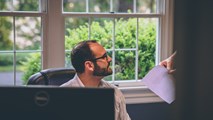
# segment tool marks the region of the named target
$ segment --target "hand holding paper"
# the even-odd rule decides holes
[[[169,74],[167,69],[164,67],[159,65],[157,66],[156,66],[144,77],[142,81],[143,81],[145,85],[147,85],[150,90],[151,90],[161,98],[166,101],[166,102],[170,104],[171,103],[175,100],[175,92],[174,77],[170,74]]]

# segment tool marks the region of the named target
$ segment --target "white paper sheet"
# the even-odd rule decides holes
[[[170,74],[168,74],[168,70],[164,67],[159,65],[157,66],[156,66],[151,70],[148,73],[142,80],[144,83],[144,84],[148,86],[148,88],[161,98],[165,101],[170,104],[171,103],[175,100],[175,92],[174,77]]]

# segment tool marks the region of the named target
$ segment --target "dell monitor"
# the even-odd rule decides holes
[[[110,88],[77,88],[55,87],[29,87],[23,86],[25,87],[0,87],[0,119],[5,120],[15,120],[13,119],[20,120],[114,120],[114,89]]]

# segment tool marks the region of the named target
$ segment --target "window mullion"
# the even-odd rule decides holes
[[[47,0],[39,0],[39,12],[43,13],[46,12],[47,12]]]
[[[14,11],[14,5],[13,0],[11,0],[11,7],[10,11]]]
[[[136,13],[137,11],[136,0],[133,0],[133,12]]]
[[[115,18],[113,18],[113,32],[112,45],[112,68],[114,72],[113,71],[112,77],[112,81],[115,82],[115,31],[116,33],[115,28]]]
[[[140,18],[137,18],[137,22],[136,26],[137,24],[136,29],[136,46],[135,55],[136,53],[135,58],[135,80],[138,81],[138,57],[139,59],[138,52],[138,34],[139,30],[138,32],[139,28],[139,20],[138,19]]]
[[[15,16],[13,16],[13,37],[14,41],[13,46],[13,68],[14,82],[14,86],[16,86],[16,25],[14,24],[16,24],[15,20]]]
[[[89,13],[89,0],[86,0],[86,12]]]
[[[113,12],[113,0],[110,0],[110,12]]]

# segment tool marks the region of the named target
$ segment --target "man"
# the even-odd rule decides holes
[[[110,75],[112,74],[112,70],[109,66],[112,59],[107,54],[106,50],[98,43],[94,40],[89,40],[87,41],[83,41],[78,44],[77,45],[72,51],[71,54],[71,61],[76,71],[76,73],[75,77],[71,80],[60,86],[65,87],[99,87],[114,88],[115,90],[115,120],[131,120],[127,112],[125,99],[123,95],[119,89],[113,85],[103,80],[102,80],[105,76]],[[162,65],[168,65],[163,62]]]

